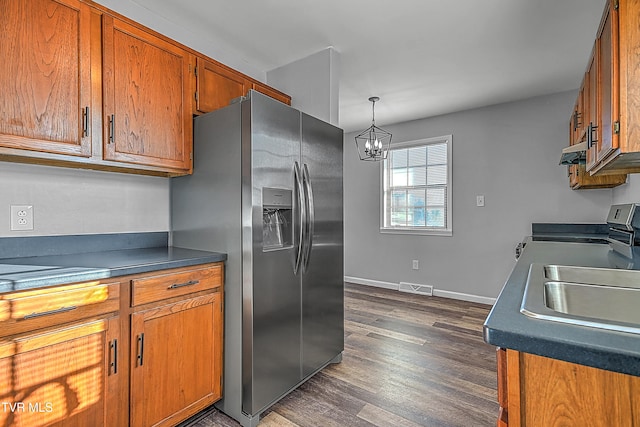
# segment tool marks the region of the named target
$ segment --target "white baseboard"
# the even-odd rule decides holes
[[[497,298],[493,298],[464,293],[435,289],[434,287],[433,292],[433,296],[448,298],[473,302],[484,304],[493,305]],[[347,282],[364,285],[388,289],[395,290],[399,290],[399,283],[387,282],[349,276],[345,276],[344,279]]]
[[[347,282],[364,285],[382,288],[395,290],[399,290],[399,284],[397,283],[386,282],[367,279],[357,278],[358,277],[345,276],[344,278],[345,282]]]

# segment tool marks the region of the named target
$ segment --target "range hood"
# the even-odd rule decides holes
[[[588,142],[584,141],[577,144],[564,148],[562,151],[561,159],[559,165],[586,164],[586,157],[587,143]]]

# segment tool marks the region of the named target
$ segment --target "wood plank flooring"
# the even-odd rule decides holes
[[[264,413],[259,427],[316,427],[321,426],[354,427],[418,427],[478,427],[495,425],[497,414],[495,347],[483,343],[482,324],[490,309],[487,305],[449,299],[416,295],[354,284],[345,284],[345,349],[342,363],[330,365]],[[238,427],[238,423],[213,408],[186,422],[189,427]]]

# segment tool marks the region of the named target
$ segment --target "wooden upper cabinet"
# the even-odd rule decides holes
[[[77,0],[32,0],[26,1],[0,0],[0,26],[2,33],[0,40],[0,51],[4,57],[0,62],[0,85],[2,92],[0,99],[0,146],[18,149],[87,157],[91,155],[90,115],[91,95],[90,50],[91,35],[90,28],[90,7]]]
[[[291,97],[268,86],[254,82],[251,88],[259,92],[286,104],[291,106]]]
[[[251,87],[251,82],[247,80],[244,76],[221,65],[198,56],[195,69],[196,91],[194,97],[194,103],[193,114],[199,114],[206,113],[229,105],[230,101],[246,94]]]
[[[104,158],[108,160],[183,170],[191,170],[192,124],[189,96],[190,90],[189,68],[191,57],[188,52],[173,44],[109,15],[103,15],[103,92]]]
[[[585,76],[585,82],[587,97],[587,104],[585,120],[587,145],[587,169],[591,169],[596,164],[598,148],[597,143],[600,133],[598,99],[598,54],[598,45],[596,44],[593,49],[593,52],[589,60],[587,70]]]
[[[598,50],[598,77],[599,116],[598,130],[599,138],[597,144],[597,161],[601,161],[609,155],[613,150],[618,148],[618,130],[614,129],[614,122],[619,123],[619,71],[618,66],[619,62],[618,45],[618,13],[613,8],[611,2],[606,10],[596,43]]]
[[[588,153],[587,169],[591,174],[640,173],[640,104],[640,57],[637,53],[640,48],[640,29],[638,14],[640,7],[640,0],[607,0],[595,43],[596,59],[595,77],[591,76],[591,85],[590,94],[596,98],[590,102],[596,105],[597,123],[592,135],[593,147]]]
[[[197,57],[197,64],[194,72],[195,78],[195,93],[193,99],[193,114],[203,114],[227,106],[234,99],[246,95],[251,88],[288,105],[291,105],[291,97],[279,91],[264,84],[256,82],[240,73],[213,61],[210,61],[201,57]]]

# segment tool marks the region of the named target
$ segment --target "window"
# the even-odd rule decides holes
[[[452,135],[401,143],[392,143],[387,158],[382,163],[381,232],[409,234],[421,234],[452,235],[451,212],[451,155]]]

